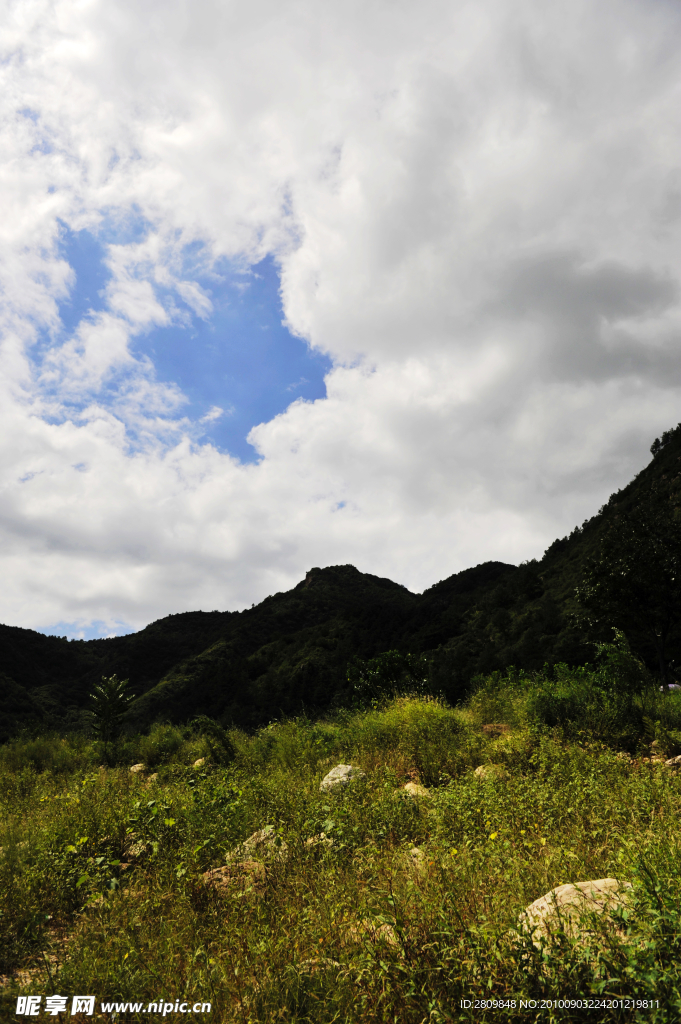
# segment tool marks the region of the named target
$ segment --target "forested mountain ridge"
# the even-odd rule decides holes
[[[596,555],[608,529],[653,491],[670,496],[676,506],[681,485],[681,428],[674,429],[653,445],[653,459],[627,487],[615,494],[597,514],[565,538],[555,541],[540,559],[517,566],[491,561],[448,577],[418,595],[389,580],[360,572],[351,565],[314,568],[292,590],[268,597],[256,607],[239,612],[189,612],[166,617],[129,636],[93,641],[70,641],[15,627],[0,626],[0,693],[3,711],[0,740],[23,726],[78,727],[92,686],[105,674],[129,679],[136,698],[131,715],[138,726],[159,718],[181,721],[201,713],[249,727],[281,715],[320,710],[349,698],[348,664],[391,650],[427,656],[430,684],[453,701],[463,694],[473,675],[514,665],[529,670],[562,661],[577,665],[593,659],[593,636],[578,619],[575,592],[588,560]]]

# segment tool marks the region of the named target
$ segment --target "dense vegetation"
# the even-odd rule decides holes
[[[22,729],[82,729],[90,691],[103,675],[129,679],[134,700],[128,720],[132,729],[146,728],[158,718],[178,723],[204,713],[226,724],[252,729],[282,716],[320,713],[352,702],[354,689],[353,666],[391,650],[420,659],[429,689],[454,703],[464,696],[476,675],[515,666],[528,672],[563,662],[574,667],[593,661],[593,642],[610,640],[613,625],[625,629],[633,647],[649,667],[674,679],[674,664],[681,661],[680,603],[672,592],[662,656],[657,642],[659,618],[647,630],[632,620],[605,579],[593,577],[591,610],[578,602],[576,592],[605,549],[618,550],[639,510],[656,503],[664,512],[662,547],[681,552],[675,515],[680,483],[681,432],[677,427],[653,444],[653,461],[589,521],[549,547],[542,559],[517,566],[492,561],[461,572],[417,595],[392,581],[361,573],[351,565],[312,569],[291,592],[276,594],[244,612],[190,612],[161,619],[132,636],[75,643],[14,627],[0,626],[0,695],[5,713],[0,723],[0,742]],[[660,573],[647,582],[634,574],[629,580],[643,595],[661,592]],[[669,581],[681,577],[663,551],[655,554]]]
[[[271,724],[249,735],[201,720],[187,726],[157,725],[147,734],[123,736],[110,748],[81,734],[15,739],[0,749],[0,973],[5,974],[3,1019],[12,1019],[18,993],[96,993],[100,1001],[210,1000],[213,1020],[286,1023],[469,1021],[668,1021],[681,1015],[681,776],[662,762],[645,759],[652,741],[665,757],[681,751],[681,693],[663,694],[621,640],[603,650],[595,671],[559,666],[549,675],[498,674],[479,679],[466,704],[454,709],[432,698],[403,696],[326,716]],[[517,931],[518,915],[526,905],[561,883],[609,876],[634,883],[634,897],[627,909],[594,925],[587,941],[564,936],[537,948]],[[269,825],[276,838],[264,870],[220,891],[205,883],[203,872],[226,863],[239,842]],[[319,780],[337,761],[362,767],[367,776],[338,792],[320,793]],[[600,1009],[537,1008],[559,998],[600,1000]],[[428,787],[428,796],[410,798],[399,788],[411,779]],[[505,1009],[475,1009],[475,999],[511,1001]],[[499,766],[484,779],[473,773],[483,763]],[[626,1012],[610,1005],[627,996],[635,1002]],[[538,1001],[533,1010],[520,1009],[520,999]],[[143,1021],[144,1013],[130,1013],[118,1019]],[[146,770],[133,775],[128,766],[139,761]],[[323,833],[332,843],[306,841]]]

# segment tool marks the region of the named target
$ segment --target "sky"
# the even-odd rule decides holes
[[[420,591],[453,573],[488,559],[529,560],[590,516],[647,463],[652,439],[681,420],[681,8],[670,0],[514,0],[361,0],[191,0],[4,0],[0,25],[0,621],[76,638],[127,633],[171,612],[243,608],[296,584],[311,567],[348,563]]]

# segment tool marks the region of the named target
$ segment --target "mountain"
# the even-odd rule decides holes
[[[578,619],[575,592],[588,559],[597,554],[604,532],[652,488],[667,494],[676,502],[681,491],[681,425],[654,442],[652,461],[593,517],[550,546],[542,558],[518,566],[490,561],[453,575],[417,595],[391,580],[364,573],[349,565],[314,568],[292,590],[270,596],[255,607],[239,612],[189,612],[166,617],[129,636],[91,641],[70,641],[15,627],[0,626],[0,697],[3,711],[0,739],[5,739],[22,727],[79,728],[90,688],[105,674],[129,679],[136,698],[132,713],[137,727],[161,718],[180,722],[201,713],[249,728],[285,714],[322,710],[349,698],[348,663],[392,650],[427,656],[431,685],[453,702],[461,697],[473,676],[515,665],[528,671],[559,662],[579,665],[593,659],[593,640]],[[638,652],[654,667],[651,651]]]

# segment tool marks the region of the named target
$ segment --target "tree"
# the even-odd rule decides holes
[[[361,702],[386,699],[409,693],[425,694],[428,690],[429,663],[427,657],[401,653],[392,649],[366,661],[359,658],[353,659],[348,666],[347,678],[352,687],[353,696]]]
[[[110,677],[102,677],[101,684],[95,687],[90,695],[91,707],[90,715],[93,729],[105,745],[105,751],[108,744],[116,740],[120,734],[123,720],[131,701],[135,698],[126,692],[130,680],[119,680],[115,674]]]
[[[591,626],[603,631],[603,627],[619,629],[624,633],[633,650],[654,656],[662,683],[667,689],[669,682],[669,655],[672,642],[678,641],[681,622],[681,520],[669,495],[654,489],[632,510],[616,514],[603,538],[599,555],[587,565],[582,586],[577,589],[577,597]]]

